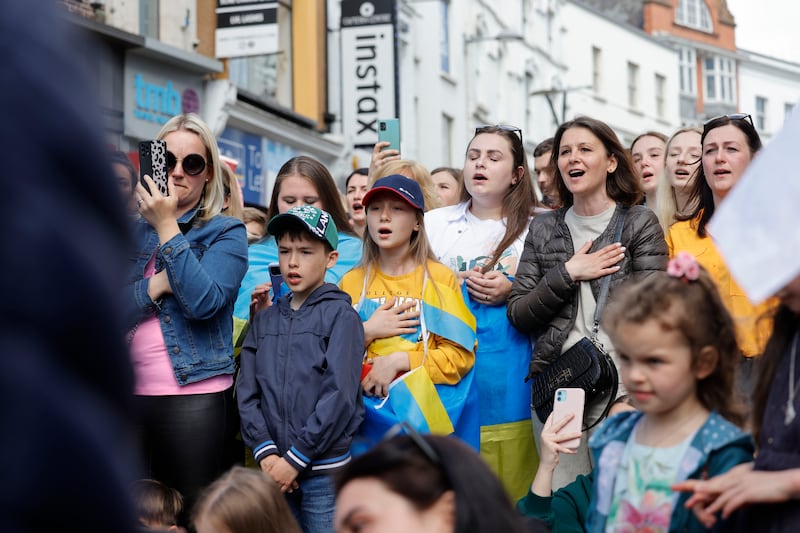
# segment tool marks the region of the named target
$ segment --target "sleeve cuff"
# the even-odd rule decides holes
[[[274,455],[278,454],[278,449],[274,441],[269,440],[262,443],[257,446],[253,450],[253,457],[257,464],[263,459],[269,455]]]
[[[292,446],[286,453],[284,456],[285,460],[300,472],[302,472],[308,467],[312,460],[306,456],[299,451],[296,447]]]

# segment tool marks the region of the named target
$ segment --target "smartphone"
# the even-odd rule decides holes
[[[283,283],[283,278],[280,270],[279,263],[276,262],[270,263],[268,267],[273,294],[273,302],[277,300],[281,296],[286,293]]]
[[[167,155],[166,142],[162,140],[140,141],[139,146],[140,181],[147,191],[152,193],[144,180],[144,175],[149,175],[155,183],[162,195],[167,196],[168,192]]]
[[[378,119],[378,135],[379,141],[386,141],[390,143],[390,145],[382,149],[391,149],[400,151],[400,128],[399,119],[395,118],[389,119]]]
[[[557,423],[570,413],[575,415],[560,432],[569,433],[580,432],[582,428],[585,399],[585,391],[580,388],[558,388],[555,394],[552,423]],[[582,438],[578,437],[561,443],[565,447],[571,449],[578,449]]]

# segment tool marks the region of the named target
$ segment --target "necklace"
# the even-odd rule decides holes
[[[784,423],[786,426],[790,425],[796,416],[796,411],[794,405],[795,396],[798,392],[798,388],[795,384],[795,370],[796,350],[798,342],[798,336],[800,336],[800,331],[797,331],[792,340],[792,345],[790,355],[790,361],[789,384]]]

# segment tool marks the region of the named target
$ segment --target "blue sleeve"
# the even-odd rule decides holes
[[[269,431],[261,404],[262,395],[258,385],[256,366],[256,360],[258,348],[260,324],[268,319],[272,307],[259,314],[257,319],[252,324],[245,338],[240,355],[240,369],[236,385],[236,394],[241,422],[241,432],[244,443],[253,450],[253,454],[257,463],[267,455],[278,454],[278,449]]]
[[[192,252],[190,243],[184,235],[179,233],[161,246],[158,253],[164,262],[174,297],[189,320],[206,320],[213,317],[233,300],[247,267],[247,248],[246,231],[242,222],[226,216],[220,233],[199,259]]]
[[[270,280],[268,268],[269,264],[278,260],[277,247],[274,238],[270,237],[265,241],[250,245],[247,252],[248,260],[247,270],[241,282],[234,308],[234,316],[244,320],[249,320],[249,314],[250,296],[255,287]]]
[[[351,306],[343,304],[336,316],[331,318],[334,324],[328,344],[326,359],[328,364],[314,411],[296,437],[289,450],[284,457],[298,469],[302,471],[314,458],[328,450],[343,434],[352,423],[354,416],[363,416],[363,404],[361,398],[360,376],[364,349],[364,333],[360,317]]]

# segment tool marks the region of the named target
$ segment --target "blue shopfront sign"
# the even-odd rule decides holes
[[[279,169],[286,161],[299,154],[293,147],[279,142],[232,127],[227,127],[218,138],[218,145],[222,154],[235,159],[239,162],[236,172],[242,186],[243,198],[246,203],[267,207],[274,183]]]

